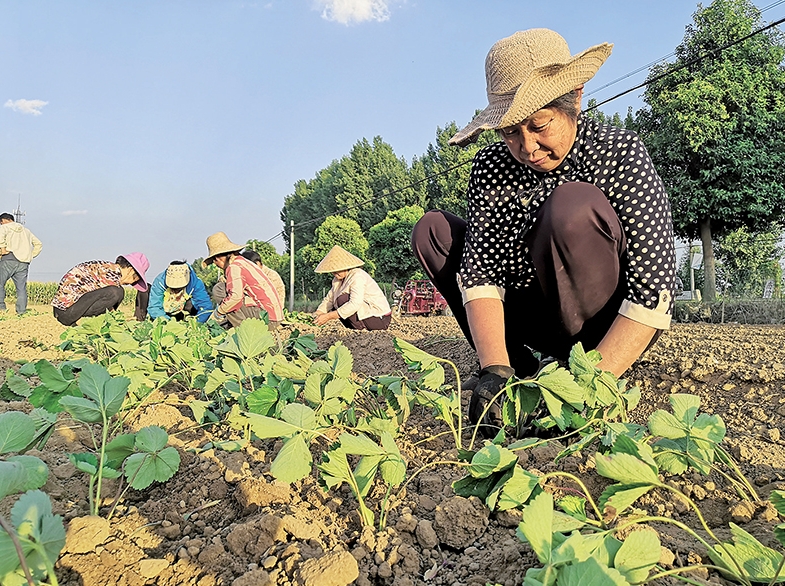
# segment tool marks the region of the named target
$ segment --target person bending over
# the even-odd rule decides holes
[[[591,79],[610,54],[612,46],[603,42],[572,57],[565,39],[548,29],[532,29],[516,33],[495,43],[485,61],[489,105],[448,142],[465,147],[485,129],[495,129],[501,141],[481,149],[474,158],[468,186],[466,220],[444,211],[430,211],[416,224],[412,236],[413,250],[425,270],[449,304],[464,333],[477,352],[481,371],[469,405],[469,419],[476,424],[485,408],[489,407],[480,430],[493,436],[502,424],[500,405],[488,405],[513,373],[521,377],[535,375],[539,365],[531,350],[566,360],[573,345],[580,341],[586,350],[597,349],[603,358],[598,366],[620,377],[670,324],[676,273],[672,221],[669,201],[644,145],[634,132],[598,123],[579,112],[584,83]]]
[[[389,327],[391,319],[391,310],[388,300],[375,280],[360,267],[364,265],[363,261],[336,244],[328,253],[315,269],[315,273],[333,273],[333,278],[330,290],[314,314],[316,326],[338,318],[344,326],[351,329],[366,330],[385,330]]]
[[[172,261],[164,272],[158,275],[150,288],[150,294],[148,308],[148,315],[153,319],[160,317],[181,321],[188,316],[194,316],[201,324],[208,320],[213,310],[213,304],[202,281],[196,274],[193,268],[184,261]]]
[[[123,285],[131,285],[137,289],[137,298],[135,316],[140,321],[145,318],[147,311],[148,286],[145,280],[145,274],[150,265],[147,257],[143,253],[136,252],[117,257],[115,262],[96,260],[83,262],[70,269],[62,278],[52,302],[54,317],[65,326],[74,326],[81,317],[96,316],[118,308],[124,297]]]

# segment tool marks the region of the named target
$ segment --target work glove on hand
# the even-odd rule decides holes
[[[472,394],[469,406],[469,418],[472,424],[480,424],[479,431],[485,438],[493,438],[504,425],[502,416],[501,405],[502,396],[492,403],[483,417],[483,412],[501,390],[505,387],[507,382],[514,374],[514,369],[508,366],[492,365],[481,370],[479,374],[479,380]]]

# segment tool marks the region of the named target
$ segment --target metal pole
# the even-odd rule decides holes
[[[295,252],[294,245],[294,221],[291,219],[290,228],[290,288],[289,309],[290,313],[294,311],[294,293],[295,289],[294,264],[294,256]]]

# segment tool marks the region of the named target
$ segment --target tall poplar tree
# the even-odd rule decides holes
[[[639,130],[671,198],[675,228],[678,236],[690,240],[700,236],[704,254],[704,299],[710,301],[716,298],[715,262],[712,241],[742,227],[754,233],[782,223],[785,206],[785,187],[782,179],[785,166],[785,72],[782,65],[785,52],[782,32],[770,28],[728,48],[722,47],[764,27],[759,10],[748,0],[716,0],[707,7],[699,6],[681,44],[676,49],[676,61],[653,67],[644,97],[647,107],[638,113]]]

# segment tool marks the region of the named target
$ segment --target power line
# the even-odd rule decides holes
[[[624,91],[583,110],[585,112],[591,111],[605,104],[662,79],[679,71],[714,56],[731,47],[779,25],[785,22],[784,17],[740,38],[714,49],[708,50],[705,54],[675,67]],[[323,220],[331,215],[339,215],[345,212],[388,197],[404,190],[409,189],[434,178],[470,164],[472,160],[467,160],[442,171],[425,177],[410,184],[346,207],[332,211],[328,214],[307,220],[298,224],[294,224],[294,229]],[[675,51],[668,55],[619,78],[593,91],[589,95],[630,77],[641,71],[675,55]],[[779,5],[785,3],[785,0],[779,0],[761,10],[761,13]],[[284,229],[264,242],[268,243],[286,234]]]

